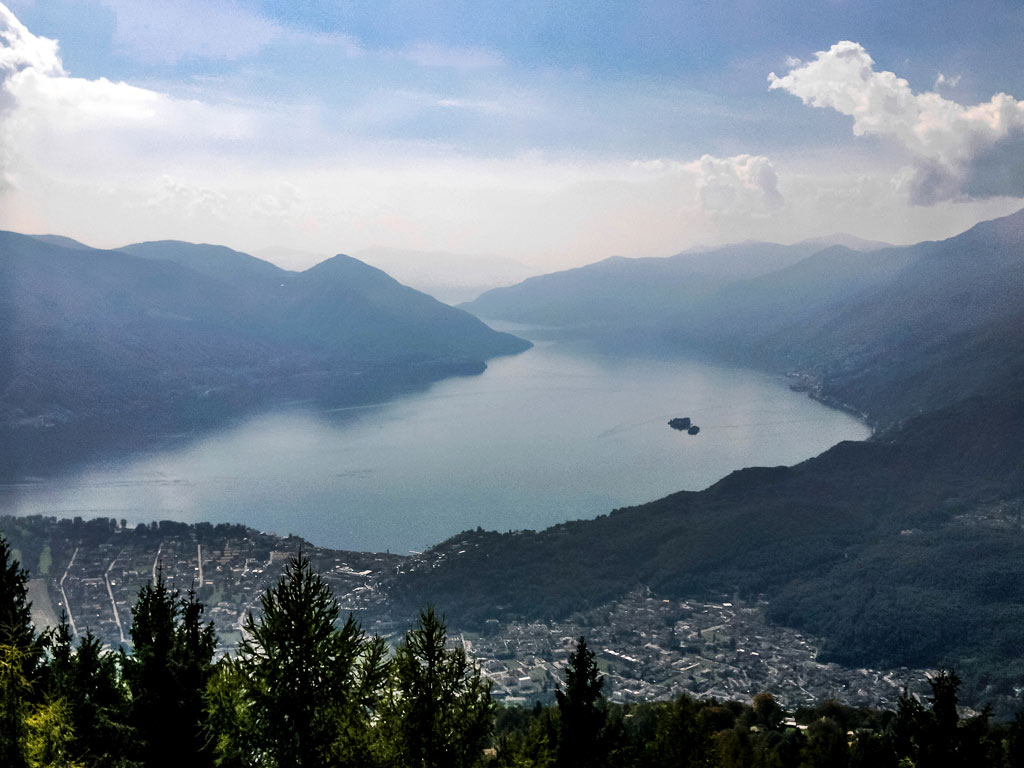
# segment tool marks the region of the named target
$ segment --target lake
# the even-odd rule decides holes
[[[402,552],[424,548],[468,528],[538,529],[571,519],[591,518],[616,508],[651,501],[675,491],[703,489],[736,468],[795,464],[841,441],[866,439],[870,429],[850,415],[828,408],[788,388],[785,379],[753,371],[693,361],[598,355],[553,342],[541,342],[527,353],[491,361],[483,375],[445,380],[426,390],[374,406],[325,410],[294,406],[250,417],[195,439],[172,438],[128,458],[99,460],[57,477],[0,486],[0,513],[126,518],[130,523],[160,519],[243,523],[262,530],[299,535],[318,545],[344,549]],[[702,430],[694,436],[668,428],[668,419],[688,415]]]

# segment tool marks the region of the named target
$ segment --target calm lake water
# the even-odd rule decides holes
[[[733,470],[745,466],[795,464],[842,440],[867,438],[870,430],[857,420],[789,390],[784,379],[756,372],[689,361],[615,357],[584,353],[553,342],[542,342],[524,354],[492,361],[484,375],[442,381],[425,391],[372,407],[318,411],[295,407],[259,415],[192,441],[174,440],[130,458],[94,463],[59,478],[0,486],[0,512],[20,514],[125,518],[132,522],[160,519],[243,523],[263,530],[300,535],[317,544],[346,549],[402,552],[427,547],[467,528],[538,529],[571,519],[590,518],[619,507],[650,501],[679,490],[703,489]],[[676,416],[690,416],[702,430],[693,437],[670,429],[665,422]]]

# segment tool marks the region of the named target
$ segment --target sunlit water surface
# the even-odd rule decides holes
[[[300,535],[319,545],[348,549],[400,552],[430,546],[466,528],[538,529],[567,520],[593,517],[616,508],[649,501],[679,490],[704,488],[733,470],[746,466],[793,464],[817,454],[841,440],[864,439],[870,431],[857,420],[789,390],[784,379],[752,371],[691,361],[600,356],[544,341],[524,354],[492,361],[483,375],[443,381],[427,390],[377,406],[323,411],[294,407],[254,416],[213,434],[191,440],[171,439],[144,453],[95,463],[58,478],[0,486],[0,512],[127,519],[130,523],[158,519],[244,523],[262,530]],[[693,437],[670,429],[665,422],[676,416],[690,416],[702,430]]]

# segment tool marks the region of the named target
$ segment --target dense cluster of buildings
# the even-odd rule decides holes
[[[817,643],[793,630],[768,624],[764,618],[766,602],[746,603],[723,596],[720,601],[670,600],[639,590],[607,606],[557,622],[487,622],[481,632],[452,632],[449,639],[479,663],[497,699],[516,704],[552,700],[577,639],[584,635],[606,677],[605,695],[619,702],[672,699],[685,692],[700,697],[747,700],[758,691],[771,691],[783,706],[794,708],[833,698],[851,705],[893,706],[905,685],[913,691],[927,690],[926,671],[853,669],[819,662]],[[316,548],[302,541],[260,533],[241,526],[190,525],[166,522],[133,528],[111,520],[102,525],[42,518],[29,522],[45,543],[37,558],[48,573],[32,592],[35,614],[44,622],[64,613],[76,635],[90,631],[110,647],[130,646],[131,611],[141,588],[161,575],[170,588],[195,591],[217,628],[219,652],[232,652],[242,639],[242,624],[250,611],[258,613],[260,596],[280,579],[290,555],[300,548],[333,590],[343,612],[362,616],[367,631],[397,640],[409,622],[388,615],[384,584],[408,560],[398,555],[346,552]]]
[[[885,671],[849,668],[817,661],[817,644],[794,630],[767,625],[764,619],[765,603],[746,604],[734,599],[715,602],[662,599],[642,590],[603,608],[565,622],[500,624],[493,621],[483,633],[461,635],[467,652],[479,660],[498,698],[514,702],[547,701],[563,677],[566,660],[578,637],[584,635],[606,677],[605,694],[619,702],[672,699],[685,692],[698,697],[748,700],[755,692],[770,691],[786,708],[796,708],[834,698],[850,705],[893,706],[905,685],[913,691],[927,691],[926,670],[906,669]]]

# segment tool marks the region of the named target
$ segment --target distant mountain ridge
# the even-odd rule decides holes
[[[635,258],[613,257],[582,267],[530,278],[514,286],[493,289],[459,307],[485,318],[553,326],[576,330],[658,326],[670,320],[687,303],[699,303],[709,300],[723,287],[739,280],[755,278],[792,266],[823,248],[819,241],[808,241],[787,246],[771,243],[745,243],[685,252],[666,258]]]
[[[514,319],[540,324],[558,314],[547,306],[546,286],[560,284],[566,295],[562,319],[576,335],[623,346],[656,340],[661,351],[693,352],[798,375],[797,383],[822,400],[860,412],[876,426],[876,434],[864,443],[843,443],[795,467],[740,469],[704,491],[677,493],[655,502],[536,532],[465,532],[431,550],[394,580],[391,599],[403,606],[428,597],[456,621],[473,627],[491,618],[563,616],[590,609],[643,584],[663,595],[719,599],[766,597],[770,619],[825,638],[823,659],[879,667],[955,665],[969,683],[964,698],[978,706],[994,699],[1010,712],[1024,686],[1024,574],[1024,272],[1024,215],[1023,211],[976,226],[949,240],[860,252],[835,244],[759,275],[724,281],[709,290],[680,290],[674,307],[662,301],[661,287],[645,293],[651,268],[621,260],[544,278],[480,298],[473,308],[497,308],[518,293],[527,309]],[[571,292],[592,296],[610,269],[621,287],[620,316],[634,319],[630,326],[602,325]]]
[[[660,259],[611,259],[575,270],[537,277],[512,287],[491,291],[463,307],[483,317],[557,328],[560,334],[628,348],[639,343],[662,352],[695,352],[741,364],[804,374],[820,396],[835,404],[846,406],[883,426],[925,409],[953,403],[959,390],[951,379],[968,371],[935,370],[936,384],[925,390],[897,388],[894,381],[923,364],[918,356],[946,354],[934,348],[955,338],[969,344],[969,336],[987,324],[998,324],[1024,303],[1023,211],[974,227],[948,240],[856,251],[841,244],[820,248],[827,238],[786,246],[750,243]],[[1018,330],[1008,325],[1004,331],[1014,339]]]
[[[391,247],[370,247],[351,254],[361,261],[381,269],[404,284],[432,296],[445,303],[454,304],[473,299],[489,289],[516,283],[536,273],[534,269],[507,258],[473,256],[439,251],[423,251]],[[268,247],[256,251],[254,255],[289,270],[303,271],[324,260],[324,255],[282,247]]]
[[[11,465],[31,461],[31,443],[37,439],[106,429],[187,428],[205,423],[218,412],[228,414],[274,400],[303,399],[334,403],[380,398],[398,388],[424,383],[447,375],[480,372],[489,357],[523,351],[530,343],[493,330],[474,317],[398,283],[383,272],[346,256],[337,256],[303,273],[291,272],[225,247],[168,241],[139,244],[111,251],[92,249],[61,237],[34,237],[0,231],[0,431],[14,431],[23,442],[5,439],[0,471],[11,472]]]

